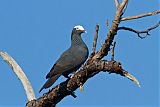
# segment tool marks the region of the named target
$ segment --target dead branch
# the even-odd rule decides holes
[[[124,21],[136,19],[143,18],[143,17],[155,15],[160,13],[160,10],[156,10],[151,12],[140,14],[141,15],[131,16],[125,17],[120,20],[123,21]]]
[[[94,38],[92,50],[92,54],[95,54],[97,42],[98,36],[99,26],[100,25],[96,24],[96,30]]]
[[[98,54],[97,52],[92,59],[92,60],[96,60],[96,59],[100,60],[101,59],[105,56],[108,55],[109,50],[110,52],[110,47],[114,38],[114,37],[117,33],[117,29],[121,19],[121,16],[123,12],[125,6],[127,5],[128,1],[129,0],[123,0],[121,4],[119,6],[118,11],[117,9],[115,15],[111,28],[106,37],[107,37],[105,41],[105,42],[100,50],[99,52],[98,50]]]
[[[83,84],[90,78],[97,74],[101,71],[106,71],[112,73],[120,74],[120,75],[128,78],[126,75],[127,74],[126,71],[123,70],[120,63],[115,61],[107,61],[102,60],[86,65],[85,65],[83,69],[82,69],[71,78],[71,79],[61,83],[55,87],[50,91],[45,94],[41,97],[39,99],[35,100],[32,101],[27,104],[27,107],[33,107],[32,105],[36,105],[34,107],[49,107],[55,105],[59,102],[65,97],[69,95],[78,88],[79,88],[79,83],[81,82]],[[138,85],[139,83],[137,79],[135,79],[135,77],[130,74],[132,76],[128,77]]]
[[[17,77],[21,82],[25,90],[28,100],[29,101],[36,99],[33,89],[31,85],[31,84],[21,68],[12,57],[5,52],[0,51],[0,55],[4,60],[7,64],[8,62],[9,67],[10,66]]]
[[[138,85],[138,87],[142,87],[141,86],[138,80],[133,76],[126,71],[123,72],[125,73],[123,73],[125,77],[126,77]]]
[[[111,60],[114,61],[114,57],[115,53],[114,55],[115,51],[114,53],[116,42],[116,40],[113,45],[112,52],[112,56]]]
[[[118,27],[117,30],[125,30],[133,32],[137,34],[139,38],[140,37],[142,39],[146,38],[149,34],[150,36],[149,31],[150,31],[158,27],[159,25],[160,27],[160,20],[157,24],[145,30],[135,30],[131,28],[127,27]],[[139,34],[143,34],[144,32],[146,35],[147,36],[142,36]]]
[[[119,3],[119,1],[118,0],[114,0],[115,2],[116,9],[118,9]]]

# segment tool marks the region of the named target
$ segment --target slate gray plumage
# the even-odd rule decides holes
[[[81,34],[85,32],[85,30],[82,26],[78,25],[74,27],[72,31],[71,38],[71,44],[70,48],[63,53],[53,66],[48,74],[47,73],[46,79],[48,79],[47,81],[40,90],[39,92],[40,92],[44,89],[48,88],[53,84],[54,84],[57,79],[62,75],[67,78],[69,78],[68,75],[73,72],[74,72],[78,69],[79,69],[81,65],[85,62],[88,56],[88,49],[86,45],[82,39],[81,36]]]

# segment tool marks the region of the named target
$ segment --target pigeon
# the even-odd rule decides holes
[[[78,25],[76,25],[73,29],[71,35],[71,44],[70,48],[65,51],[56,62],[53,66],[50,71],[46,76],[46,79],[48,79],[41,89],[38,91],[40,92],[44,89],[51,87],[60,76],[62,75],[67,78],[71,78],[69,76],[69,74],[74,73],[80,68],[83,63],[84,65],[84,63],[88,57],[89,52],[88,49],[87,45],[84,42],[81,37],[82,32],[83,33],[86,33],[86,31],[82,26]]]

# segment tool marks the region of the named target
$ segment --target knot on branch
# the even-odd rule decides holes
[[[118,62],[111,60],[113,61],[109,61],[111,62],[110,65],[111,68],[110,69],[109,74],[113,73],[120,74],[120,75],[123,74],[123,70],[120,62]]]

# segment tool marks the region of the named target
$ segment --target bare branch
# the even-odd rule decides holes
[[[100,25],[96,24],[96,30],[94,38],[92,50],[92,54],[95,54],[97,42],[98,36],[99,26]]]
[[[116,42],[116,40],[113,45],[112,52],[112,56],[111,60],[114,61],[114,55],[115,51],[114,53]]]
[[[106,20],[106,25],[108,29],[109,27],[109,22],[107,18]]]
[[[117,9],[119,5],[119,1],[117,0],[113,0],[115,1],[115,5]]]
[[[31,84],[26,76],[20,67],[12,57],[5,52],[0,51],[0,55],[4,60],[7,64],[8,62],[8,64],[12,69],[14,73],[15,73],[17,77],[21,82],[25,90],[28,100],[29,101],[36,99],[33,89],[31,85]]]
[[[120,4],[118,9],[116,11],[114,19],[110,30],[107,35],[107,37],[104,44],[103,45],[99,52],[94,55],[92,59],[92,60],[96,60],[96,59],[100,60],[101,59],[105,56],[109,54],[108,53],[110,49],[110,47],[114,38],[114,37],[117,33],[117,29],[121,19],[121,15],[123,14],[123,11],[128,2],[128,0],[123,0],[121,4]]]
[[[109,74],[113,73],[120,74],[120,75],[125,77],[129,79],[135,83],[137,83],[135,84],[139,87],[141,87],[139,81],[132,75],[128,72],[123,69],[122,70],[121,63],[118,62],[115,64],[114,65],[115,70],[113,70],[109,71]],[[114,62],[114,61],[113,60],[113,62]]]
[[[149,34],[150,36],[149,31],[150,31],[158,27],[159,25],[160,27],[160,20],[157,24],[145,30],[135,30],[131,28],[127,27],[118,27],[117,31],[118,30],[125,30],[133,32],[137,34],[139,38],[140,37],[142,39],[147,37]],[[146,33],[146,36],[143,36],[143,37],[139,35],[143,33]]]
[[[126,77],[138,85],[138,87],[142,87],[141,86],[138,80],[133,76],[126,71],[124,71],[124,76]]]
[[[121,21],[124,21],[136,19],[143,18],[143,17],[155,15],[160,13],[160,10],[156,10],[156,11],[146,13],[134,16],[130,16],[122,18]]]
[[[123,10],[123,13],[121,14],[124,14],[127,8],[128,4],[128,2],[127,2]]]
[[[113,61],[107,61],[101,60],[96,62],[91,63],[88,65],[84,65],[84,68],[79,70],[72,78],[66,81],[61,83],[55,87],[50,91],[45,94],[41,97],[36,100],[35,100],[28,102],[27,107],[32,107],[32,105],[35,105],[37,107],[49,107],[54,105],[54,106],[59,102],[65,97],[72,94],[70,93],[74,91],[81,86],[78,84],[80,83],[84,84],[88,79],[94,76],[100,72],[100,71],[104,71],[113,73],[120,74],[120,75],[128,78],[129,77],[125,75],[128,74],[123,70],[121,64],[119,62]],[[135,77],[128,73],[130,75],[131,75],[129,79],[133,80],[131,81],[138,80]]]
[[[128,4],[128,0],[122,0],[122,4],[121,2],[119,12],[120,10],[122,14],[123,13],[125,9],[126,9]]]

